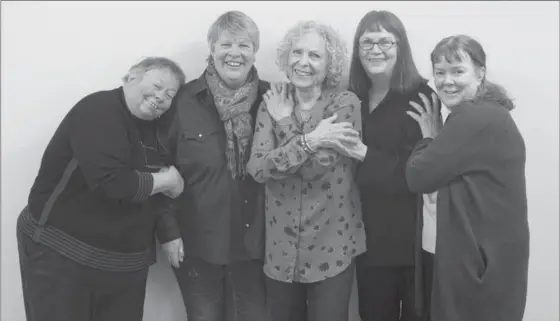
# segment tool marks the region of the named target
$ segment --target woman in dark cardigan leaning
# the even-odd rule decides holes
[[[170,197],[177,197],[183,190],[183,180],[175,167],[169,165],[171,161],[165,138],[171,118],[171,102],[186,77],[177,64],[165,58],[145,58],[129,70],[121,87],[92,93],[79,101],[64,118],[51,139],[44,153],[39,171],[30,192],[27,205],[18,218],[17,230],[24,302],[28,321],[75,321],[79,320],[100,321],[142,321],[148,267],[155,262],[154,243],[155,232],[166,252],[170,244],[181,244],[179,230],[170,207]]]
[[[406,175],[408,185],[412,191],[423,193],[438,191],[437,204],[437,235],[431,308],[431,321],[522,321],[525,308],[528,276],[529,235],[525,178],[525,143],[510,113],[514,106],[501,87],[486,80],[486,56],[481,44],[466,35],[447,37],[440,41],[431,54],[435,84],[441,101],[452,111],[443,127],[441,118],[428,101],[424,102],[425,108],[411,102],[416,111],[408,113],[420,126],[424,139],[417,144],[407,164]]]

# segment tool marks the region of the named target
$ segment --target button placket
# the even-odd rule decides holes
[[[246,199],[245,200],[244,198],[243,203],[245,206],[248,204],[248,200]],[[245,226],[247,228],[248,228],[252,225],[250,223],[246,223]]]

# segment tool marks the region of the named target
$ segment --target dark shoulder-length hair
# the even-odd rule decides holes
[[[442,39],[435,47],[430,55],[432,67],[442,60],[450,63],[463,61],[466,57],[470,58],[473,65],[478,70],[484,68],[485,72],[481,83],[478,88],[475,96],[471,101],[486,100],[492,100],[497,102],[509,110],[513,110],[515,106],[512,99],[507,91],[502,86],[487,80],[486,75],[486,54],[480,42],[467,35],[454,35]]]
[[[368,92],[372,85],[371,81],[361,63],[359,56],[359,38],[366,32],[377,32],[383,29],[391,33],[396,37],[397,45],[397,60],[393,72],[390,86],[391,90],[405,93],[415,89],[421,84],[426,84],[428,80],[421,76],[414,62],[410,46],[405,27],[399,18],[394,14],[388,11],[378,11],[374,10],[367,13],[361,20],[358,25],[354,36],[353,47],[349,77],[349,90],[353,91],[362,100],[367,98]]]

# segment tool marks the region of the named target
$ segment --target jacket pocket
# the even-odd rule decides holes
[[[478,276],[478,278],[481,282],[486,274],[488,266],[488,257],[486,252],[482,246],[478,245],[479,265]]]
[[[220,157],[224,157],[222,154],[222,145],[226,142],[221,142],[219,132],[216,130],[186,130],[181,133],[177,148],[177,160],[178,164],[200,166],[214,162]]]

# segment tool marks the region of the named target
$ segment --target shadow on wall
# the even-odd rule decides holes
[[[187,318],[181,294],[171,267],[166,257],[159,249],[159,244],[158,247],[157,264],[153,265],[150,269],[148,277],[143,320],[147,321],[166,320],[164,321],[179,320],[186,320]]]

